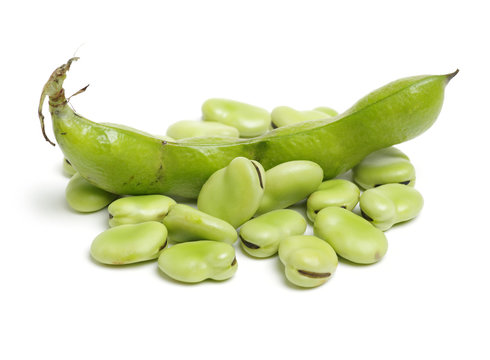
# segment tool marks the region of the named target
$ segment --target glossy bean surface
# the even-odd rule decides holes
[[[268,257],[273,255],[278,251],[279,243],[284,238],[293,235],[303,235],[307,226],[305,219],[296,211],[288,209],[282,209],[269,212],[248,221],[240,227],[240,237],[242,248],[249,254],[256,257]]]
[[[325,241],[315,236],[307,235],[285,237],[280,243],[279,250],[279,257],[285,268],[285,273],[288,280],[294,284],[301,287],[315,287],[321,285],[331,278],[336,270],[338,263],[338,258],[333,248]]]
[[[256,106],[232,100],[226,99],[213,98],[205,101],[202,107],[203,120],[208,121],[212,121],[222,123],[234,127],[238,130],[241,137],[254,137],[264,134],[268,130],[270,123],[270,113],[266,110]]]
[[[198,209],[206,213],[224,220],[236,228],[251,218],[256,213],[263,195],[266,182],[264,170],[260,163],[242,157],[238,157],[231,161],[228,166],[214,173],[203,186],[198,196],[197,205]]]
[[[79,173],[77,173],[71,177],[66,188],[65,193],[66,201],[71,208],[79,212],[94,212],[103,209],[118,197],[117,195],[110,193],[99,188],[86,181]]]
[[[162,250],[167,246],[167,231],[164,225],[159,222],[151,221],[138,224],[130,224],[118,226],[105,231],[97,236],[92,243],[90,252],[92,257],[99,262],[112,265],[121,265],[145,261],[157,258]]]
[[[314,110],[299,111],[287,106],[280,106],[273,109],[271,113],[271,122],[273,127],[277,128],[293,124],[311,120],[326,119],[332,117],[323,112]]]
[[[308,197],[307,204],[307,216],[313,223],[318,212],[326,207],[335,206],[344,208],[351,211],[357,204],[359,200],[360,192],[359,188],[353,183],[347,180],[341,179],[326,180]]]
[[[398,183],[411,186],[415,185],[415,170],[407,155],[395,147],[389,147],[372,153],[362,160],[358,165],[353,168],[353,177],[355,182],[364,189],[368,189],[390,183]]]
[[[376,227],[383,231],[387,230],[398,223],[410,220],[416,217],[422,209],[424,201],[422,195],[414,188],[399,184],[387,184],[367,190],[362,195],[360,201],[360,205],[363,217],[370,222]]]
[[[204,121],[182,120],[170,125],[167,131],[167,135],[174,139],[178,140],[186,138],[214,136],[221,136],[235,138],[239,138],[239,131],[234,127],[214,121]]]
[[[283,163],[270,169],[265,172],[265,189],[257,213],[259,215],[277,209],[285,208],[294,204],[304,199],[318,188],[322,181],[323,177],[323,169],[317,164],[310,161],[303,161],[297,160]]]
[[[334,249],[338,255],[352,262],[362,264],[369,264],[374,263],[382,259],[386,252],[388,247],[387,239],[382,231],[376,228],[365,219],[345,209],[338,207],[326,207],[317,214],[314,225],[314,234],[328,242]]]
[[[232,245],[237,239],[238,235],[234,227],[225,221],[216,217],[210,215],[185,204],[178,204],[173,206],[168,214],[163,220],[163,222],[167,228],[169,233],[169,240],[173,242],[183,242],[199,240],[203,239],[224,242]]]
[[[177,203],[172,198],[161,195],[143,195],[139,196],[131,196],[118,199],[111,203],[108,208],[109,216],[109,224],[111,227],[125,224],[135,224],[150,221],[157,221],[161,222],[168,212],[170,207]]]
[[[237,263],[234,248],[227,243],[205,240],[200,241],[181,243],[164,250],[159,257],[158,262],[160,270],[170,277],[181,282],[194,283],[200,282],[208,279],[221,280],[225,280],[233,276],[237,269]]]

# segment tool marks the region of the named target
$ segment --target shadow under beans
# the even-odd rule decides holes
[[[66,204],[64,188],[63,190],[57,189],[53,187],[47,186],[39,186],[39,188],[30,188],[26,194],[28,201],[32,206],[35,209],[40,213],[46,215],[51,216],[54,214],[59,214],[60,211],[67,212],[65,211],[75,212]]]

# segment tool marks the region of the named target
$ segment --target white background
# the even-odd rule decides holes
[[[489,29],[485,1],[245,1],[20,1],[0,4],[1,186],[1,232],[0,359],[125,359],[168,358],[231,359],[235,358],[428,359],[453,358],[488,359],[489,316],[489,259],[488,133]],[[77,112],[95,121],[121,123],[162,135],[168,125],[177,120],[199,118],[201,102],[210,97],[228,97],[271,109],[282,104],[305,110],[322,105],[343,111],[369,91],[403,76],[460,71],[447,88],[444,107],[435,125],[423,135],[398,147],[409,155],[417,170],[417,187],[425,197],[425,206],[418,219],[388,231],[389,251],[380,264],[358,267],[341,262],[334,277],[326,285],[307,291],[288,286],[277,258],[258,260],[249,258],[237,247],[239,269],[232,280],[183,286],[160,275],[155,262],[118,268],[100,266],[90,259],[88,250],[93,238],[107,227],[107,211],[86,215],[76,214],[65,205],[64,190],[68,179],[61,174],[61,149],[52,147],[42,138],[36,112],[41,88],[53,70],[77,51],[82,60],[74,64],[66,80],[67,95],[91,83],[87,92],[71,100]],[[46,110],[48,134],[52,136],[50,118]]]

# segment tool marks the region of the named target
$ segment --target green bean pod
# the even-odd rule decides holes
[[[66,74],[75,58],[55,70],[43,89],[38,110],[42,130],[46,140],[51,142],[45,133],[42,109],[45,97],[49,96],[49,105],[55,137],[65,156],[83,177],[100,188],[115,194],[165,194],[196,198],[202,186],[213,173],[226,166],[236,157],[244,157],[260,162],[266,170],[284,162],[295,160],[308,160],[319,164],[323,168],[325,180],[331,178],[350,169],[372,152],[410,139],[426,131],[435,121],[442,107],[445,87],[448,81],[457,74],[418,76],[398,80],[376,90],[359,101],[347,111],[331,120],[313,120],[276,129],[256,138],[226,142],[179,143],[166,141],[142,132],[93,122],[75,113],[68,104],[63,87]]]

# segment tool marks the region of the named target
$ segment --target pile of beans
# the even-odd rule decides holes
[[[194,283],[208,279],[227,280],[238,270],[234,245],[238,239],[244,252],[253,257],[263,258],[277,255],[285,268],[285,275],[290,282],[301,287],[316,287],[330,279],[336,270],[339,256],[354,263],[371,264],[380,261],[387,252],[388,243],[384,232],[396,224],[415,218],[423,207],[423,197],[414,189],[415,171],[408,157],[395,147],[389,147],[370,154],[352,170],[352,181],[339,178],[325,181],[322,168],[313,161],[299,160],[285,162],[265,171],[260,162],[243,157],[236,157],[225,167],[212,174],[202,187],[195,207],[178,203],[170,197],[156,194],[120,197],[95,187],[79,175],[65,158],[63,165],[65,171],[71,178],[66,189],[66,198],[69,205],[78,212],[93,212],[108,207],[110,228],[94,238],[90,251],[93,258],[103,264],[120,265],[157,259],[160,270],[170,277],[181,282]],[[169,142],[191,143],[206,138],[235,141],[240,137],[252,137],[262,135],[271,129],[310,120],[329,119],[334,123],[337,113],[326,106],[302,112],[282,105],[271,112],[252,105],[225,99],[209,99],[203,105],[203,121],[181,121],[171,125],[163,139]],[[299,212],[287,208],[302,201],[306,206],[307,220]],[[314,236],[304,235],[308,220],[313,224]],[[356,213],[358,203],[360,210]]]

